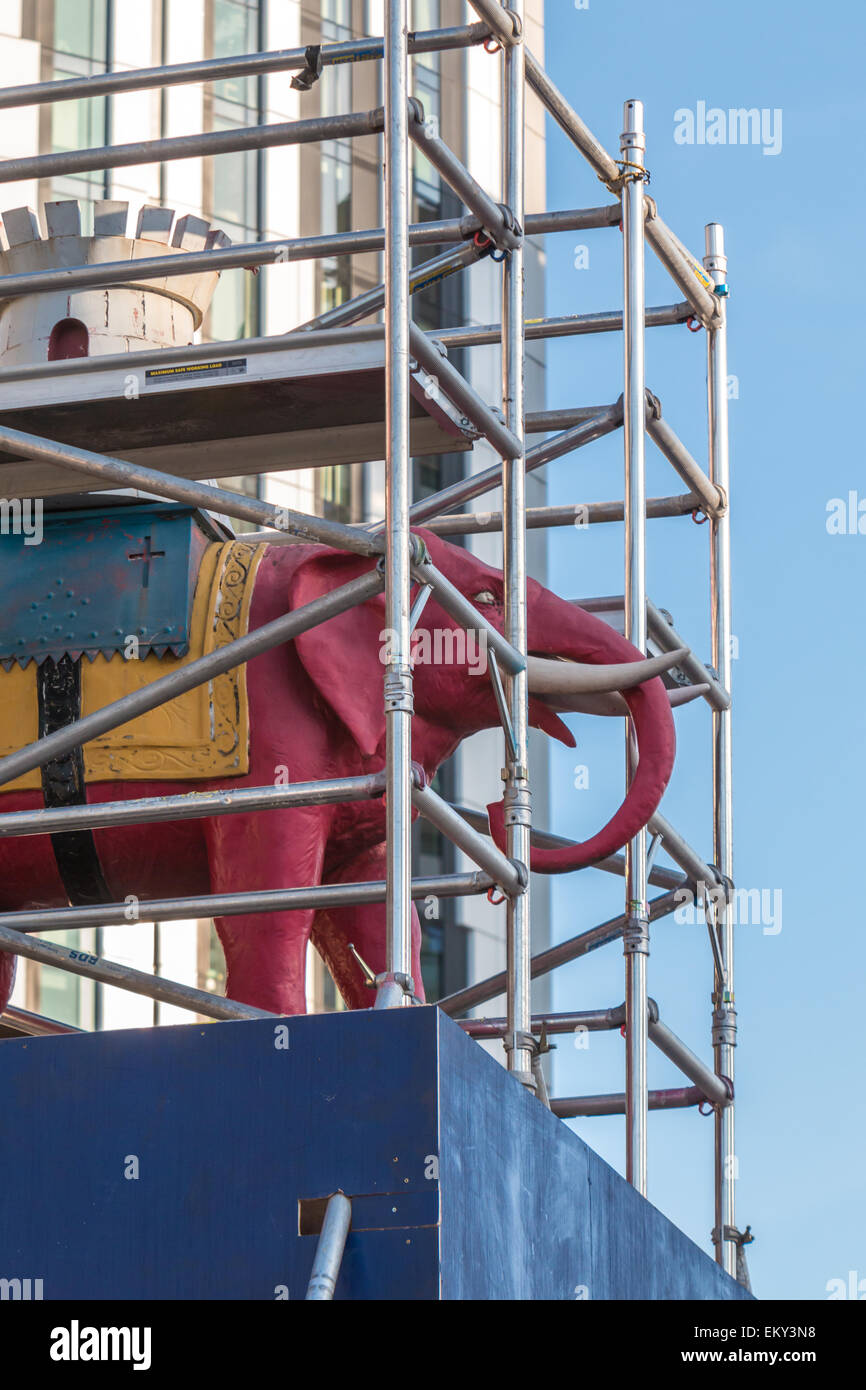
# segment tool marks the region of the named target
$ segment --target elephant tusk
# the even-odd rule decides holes
[[[610,665],[597,665],[529,656],[527,669],[530,694],[538,696],[554,696],[566,699],[573,696],[604,694],[631,689],[659,676],[679,664],[688,654],[688,649],[683,648],[643,661]]]
[[[542,697],[546,705],[558,713],[574,713],[605,717],[628,717],[630,712],[624,697],[617,692],[604,694],[573,697],[570,702],[554,697]],[[707,694],[711,688],[706,684],[696,684],[667,691],[671,708],[678,708],[689,704]]]

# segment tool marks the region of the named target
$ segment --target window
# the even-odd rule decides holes
[[[262,157],[259,151],[240,151],[219,155],[211,161],[210,215],[213,222],[236,242],[252,242],[261,238],[260,190],[262,179]],[[212,302],[208,320],[209,336],[219,341],[257,335],[261,328],[258,278],[243,270],[236,270],[221,277]],[[252,53],[260,49],[260,6],[257,0],[212,0],[208,16],[211,56],[222,57]],[[215,131],[256,125],[262,120],[262,82],[255,76],[228,78],[212,85],[210,126]]]
[[[54,0],[53,46],[49,53],[52,80],[93,75],[108,70],[110,55],[110,15],[109,0]],[[94,148],[105,144],[109,141],[108,107],[105,97],[53,103],[50,109],[51,151],[58,152]],[[95,171],[65,176],[52,181],[52,193],[57,198],[99,199],[106,196],[110,176],[108,172]]]

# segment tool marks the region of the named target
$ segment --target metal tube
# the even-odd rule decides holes
[[[358,578],[326,595],[251,632],[94,712],[0,760],[0,786],[109,731],[261,653],[285,642],[379,593],[382,586],[381,576],[375,571]]]
[[[628,924],[625,915],[612,919],[551,948],[531,958],[531,977],[535,979],[567,963],[620,938]],[[439,1001],[438,1007],[449,1016],[459,1016],[503,993],[506,986],[506,972],[502,971],[482,981],[467,987]],[[678,888],[649,901],[650,920],[654,921],[675,911],[681,904],[681,894]]]
[[[648,1025],[649,1038],[659,1050],[682,1071],[684,1075],[698,1087],[709,1102],[720,1107],[727,1107],[732,1101],[731,1087],[702,1062],[664,1023],[653,1017],[651,1012]]]
[[[109,483],[153,492],[160,496],[206,508],[231,516],[273,526],[315,544],[324,544],[365,556],[378,559],[383,549],[382,541],[366,530],[291,511],[250,497],[205,484],[187,480],[140,465],[67,445],[4,426],[0,430],[0,447],[40,462],[51,462]]]
[[[133,70],[129,72],[99,74],[84,78],[72,78],[0,89],[0,110],[70,100],[191,83],[211,82],[227,78],[302,70],[307,66],[307,47],[258,53]],[[484,42],[489,32],[488,25],[476,24],[415,33],[409,36],[409,53],[426,53],[467,48]],[[384,41],[376,37],[322,45],[321,56],[324,67],[382,59]]]
[[[570,1013],[534,1015],[531,1020],[531,1032],[538,1035],[543,1029],[550,1036],[573,1033],[579,1030],[588,1031],[612,1031],[623,1026],[625,1015],[624,1005],[609,1009],[584,1011]],[[508,1025],[506,1018],[482,1019],[467,1019],[456,1020],[460,1027],[470,1036],[477,1039],[494,1039],[505,1034]]]
[[[523,16],[516,6],[511,6],[506,10],[495,0],[468,0],[472,7],[489,28],[492,35],[499,39],[504,46],[510,46],[519,42],[522,31]]]
[[[385,0],[385,207],[386,241],[385,273],[386,297],[386,625],[390,636],[384,691],[386,719],[387,929],[387,973],[407,979],[411,973],[411,748],[413,689],[410,642],[411,580],[412,549],[409,518],[411,498],[410,429],[410,360],[409,215],[410,209],[408,135],[409,130],[407,0]],[[412,989],[401,991],[394,1004],[408,1004]]]
[[[466,629],[478,631],[487,645],[495,654],[509,673],[519,672],[526,669],[526,657],[514,648],[448,578],[428,560],[413,566],[413,575],[422,583],[431,587],[440,605]]]
[[[409,280],[410,295],[414,295],[445,279],[476,262],[487,255],[488,251],[479,247],[473,240],[455,250],[449,250],[411,270]],[[383,309],[386,297],[386,287],[383,283],[362,294],[354,297],[312,320],[293,331],[305,333],[353,324]]]
[[[601,180],[613,191],[617,191],[620,172],[617,165],[560,92],[531,52],[527,50],[526,61],[527,81],[563,131],[579,149]]]
[[[290,238],[252,243],[235,243],[227,247],[138,259],[134,263],[136,281],[238,268],[255,269],[263,266],[346,255],[367,254],[385,250],[385,230],[373,229],[302,238]],[[0,298],[9,298],[47,291],[102,287],[130,282],[130,261],[86,264],[0,277]],[[411,246],[429,246],[465,241],[482,229],[480,218],[468,216],[410,225],[409,234]],[[589,209],[527,217],[527,236],[607,224],[598,219],[602,210]],[[93,359],[53,363],[54,370],[62,370],[75,365],[84,369]],[[153,362],[168,359],[155,352],[147,354]],[[283,339],[276,337],[264,341],[280,347]]]
[[[538,828],[533,826],[531,833],[531,846],[548,849],[574,848],[574,842],[569,839]],[[654,866],[650,872],[648,881],[653,885],[668,888],[681,887],[689,882],[688,878],[675,871]],[[461,805],[452,808],[481,834],[490,834],[487,814]],[[596,862],[592,867],[621,877],[625,876],[625,858],[621,855],[612,855]]]
[[[668,227],[657,215],[652,204],[645,223],[646,240],[675,282],[693,306],[696,315],[708,330],[717,322],[719,311],[719,300],[698,280],[696,272],[697,264]]]
[[[471,211],[480,219],[483,231],[503,250],[513,250],[521,244],[522,232],[519,221],[516,226],[508,208],[497,204],[475,180],[460,160],[423,119],[423,109],[418,101],[413,100],[410,106],[408,131],[414,144],[420,149]]]
[[[147,824],[278,809],[353,802],[382,797],[385,789],[384,774],[378,773],[360,777],[302,783],[285,786],[228,789],[77,806],[0,814],[0,839],[111,827],[128,824]]]
[[[8,1004],[0,1016],[0,1026],[7,1024],[30,1036],[46,1036],[83,1033],[87,1031]]]
[[[624,505],[620,500],[555,507],[531,508],[526,511],[527,529],[536,529],[621,522],[624,520]],[[479,512],[450,515],[424,523],[432,533],[444,536],[495,533],[502,530],[503,520],[501,512]],[[647,499],[647,519],[671,518],[691,514],[701,502],[694,492],[686,495]]]
[[[727,690],[722,687],[715,676],[690,650],[688,656],[681,659],[680,668],[685,672],[693,683],[709,685],[709,690],[706,699],[717,710],[730,709],[731,699]],[[673,651],[689,647],[689,643],[682,639],[667,615],[648,599],[647,604],[647,617],[650,634],[663,650]]]
[[[416,810],[493,879],[495,884],[511,896],[520,894],[525,887],[524,877],[520,874],[511,860],[496,847],[491,840],[476,832],[453,808],[428,786],[422,787],[414,786],[412,792],[412,802]]]
[[[333,1301],[337,1281],[351,1223],[352,1208],[351,1202],[343,1192],[337,1192],[329,1198],[314,1258],[312,1271],[305,1297],[306,1301]]]
[[[504,783],[504,814],[508,859],[526,867],[526,893],[509,899],[506,905],[507,980],[506,1003],[508,1030],[504,1041],[509,1071],[529,1090],[538,1087],[533,1069],[534,1048],[531,1037],[531,892],[528,875],[532,813],[529,761],[529,704],[528,673],[524,670],[510,673],[506,686],[513,740],[506,740]],[[505,452],[502,463],[504,612],[505,633],[513,648],[525,656],[528,651],[525,429],[525,249],[520,242],[503,261],[502,298],[502,409],[509,429],[517,436],[517,448]],[[524,43],[514,41],[503,49],[504,140],[503,145],[503,189],[506,202],[521,226],[525,210],[525,118],[526,76]],[[525,0],[511,0],[514,33],[522,36],[525,25]]]
[[[20,955],[44,965],[49,965],[103,984],[109,984],[155,1000],[192,1010],[206,1017],[225,1020],[273,1017],[272,1013],[180,984],[58,944],[38,939],[3,925],[5,918],[0,918],[0,951]]]
[[[543,466],[554,459],[576,450],[618,429],[622,422],[621,405],[617,403],[584,420],[573,428],[539,445],[525,454],[524,472],[528,473]],[[457,506],[494,490],[502,485],[502,468],[498,465],[493,465],[429,496],[414,505],[411,511],[412,525],[421,525],[431,518],[439,516]]]
[[[623,330],[623,313],[616,311],[605,311],[592,314],[568,316],[526,322],[524,331],[527,342]],[[436,330],[436,339],[449,348],[493,345],[500,341],[502,325],[473,326]],[[672,326],[686,322],[692,312],[690,304],[676,304],[646,309],[646,327]]]
[[[412,354],[418,362],[434,379],[448,397],[463,411],[470,421],[501,455],[506,455],[520,448],[520,442],[509,427],[496,417],[473,388],[427,335],[422,332],[416,325],[412,324],[410,333]]]
[[[27,180],[66,176],[76,173],[174,161],[181,159],[341,139],[350,139],[379,134],[383,131],[383,111],[379,108],[364,112],[216,131],[55,153],[4,160],[0,164],[0,184]]]
[[[684,869],[691,883],[712,886],[718,882],[719,875],[712,867],[708,866],[667,820],[657,811],[648,822],[648,830],[653,836],[660,835],[664,851]]]
[[[355,883],[324,884],[307,887],[136,901],[92,906],[29,910],[0,914],[0,923],[20,932],[48,932],[123,924],[128,921],[151,923],[213,917],[226,917],[306,910],[313,908],[333,909],[350,906],[385,903],[387,894],[386,880]],[[444,898],[481,895],[496,886],[493,877],[482,872],[412,880],[411,888],[412,900],[434,896]]]
[[[621,1115],[626,1113],[626,1094],[615,1094],[555,1099],[551,1101],[551,1111],[561,1119],[583,1117]],[[648,1091],[648,1110],[661,1110],[691,1108],[699,1105],[706,1099],[698,1086],[666,1090]]]
[[[710,517],[715,517],[726,508],[725,497],[707,476],[679,438],[662,417],[660,403],[653,397],[647,403],[646,431],[689,488],[700,497],[700,508]]]
[[[645,344],[644,172],[646,144],[643,103],[633,99],[625,103],[621,154],[625,170],[622,183],[624,249],[624,349],[625,381],[624,402],[625,486],[625,636],[642,653],[647,645],[646,593]],[[626,914],[629,920],[623,937],[626,966],[626,1014],[627,1178],[642,1195],[647,1193],[647,959],[649,952],[647,896],[646,830],[641,830],[626,848]],[[629,722],[625,723],[629,783],[637,767]]]
[[[730,497],[727,372],[727,299],[718,297],[719,315],[715,327],[708,333],[708,386],[711,480]],[[711,592],[713,660],[724,688],[731,691],[733,659],[730,511],[711,520]],[[734,1106],[717,1111],[715,1136],[716,1260],[736,1278],[737,1246],[726,1234],[736,1229],[736,1163]],[[732,717],[730,709],[714,713],[713,751],[714,858],[726,880],[733,882],[732,741]],[[729,904],[721,915],[719,934],[724,975],[716,968],[714,986],[713,1037],[716,1073],[734,1080],[737,1022],[734,987],[734,927]],[[706,226],[706,267],[718,288],[727,290],[727,263],[723,227],[717,223]]]

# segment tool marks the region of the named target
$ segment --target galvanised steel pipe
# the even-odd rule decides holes
[[[505,681],[511,736],[505,740],[504,815],[508,859],[527,867],[525,893],[509,897],[506,906],[507,985],[506,990],[507,1033],[504,1039],[508,1071],[529,1090],[539,1090],[534,1065],[535,1051],[531,1036],[531,891],[529,874],[532,810],[529,759],[529,693],[527,669],[511,673]],[[522,240],[502,262],[502,413],[519,446],[502,457],[504,613],[505,634],[514,649],[525,656],[528,650],[525,414],[525,260]],[[506,203],[521,226],[525,215],[525,46],[514,41],[503,48],[503,96],[504,100],[503,187]],[[514,35],[522,35],[525,25],[525,0],[510,0]]]
[[[694,885],[705,884],[709,887],[719,882],[719,872],[707,865],[670,823],[657,811],[651,818],[647,827],[651,835],[661,837],[663,850],[683,868],[688,877],[688,881]]]
[[[525,455],[525,469],[527,473],[543,466],[552,459],[582,447],[619,428],[622,418],[620,405],[605,408],[555,438],[544,442]],[[423,525],[430,519],[446,513],[453,508],[500,487],[502,483],[502,471],[500,465],[493,465],[429,496],[412,506],[411,515],[412,525]]]
[[[561,1119],[596,1116],[622,1115],[626,1113],[626,1094],[612,1094],[551,1100],[551,1111]],[[648,1110],[664,1110],[698,1107],[706,1098],[698,1087],[688,1087],[666,1090],[648,1091]]]
[[[203,483],[198,483],[140,465],[39,437],[3,425],[0,429],[0,446],[33,460],[53,463],[123,487],[136,488],[231,516],[271,526],[315,544],[324,544],[378,560],[384,548],[382,540],[365,530],[278,507],[262,501]]]
[[[505,46],[511,46],[521,42],[523,31],[523,14],[517,5],[510,5],[507,10],[495,0],[468,0],[472,7],[489,28],[491,35],[497,38]]]
[[[341,1191],[332,1195],[328,1201],[314,1258],[312,1270],[304,1301],[328,1301],[333,1300],[347,1237],[351,1226],[352,1206],[348,1197]]]
[[[547,410],[527,413],[525,425],[526,432],[534,434],[566,431],[613,410],[619,411],[619,422],[621,423],[622,398],[610,405],[573,407],[565,409]]]
[[[599,313],[527,321],[524,330],[526,341],[545,340],[608,332],[621,331],[623,326],[623,314],[617,311],[604,311]],[[500,341],[501,325],[473,326],[436,330],[436,338],[448,348],[492,345]],[[646,309],[646,327],[672,326],[686,322],[693,312],[690,305],[683,303]]]
[[[694,308],[696,315],[708,330],[719,320],[719,300],[698,279],[690,256],[671,230],[655,212],[654,204],[650,204],[645,223],[646,240],[664,267]]]
[[[158,278],[241,268],[252,270],[271,265],[384,251],[386,231],[374,228],[360,231],[232,245],[203,251],[144,258],[134,261],[136,282]],[[103,287],[130,282],[130,261],[121,261],[63,267],[0,277],[0,300],[36,293]],[[482,227],[481,219],[471,216],[410,225],[409,234],[411,246],[432,246],[471,239]],[[593,209],[527,216],[526,235],[541,235],[546,232],[606,225],[598,220]],[[279,336],[266,340],[246,340],[236,346],[238,351],[246,350],[249,342],[264,341],[275,347],[283,346],[283,339]],[[90,363],[91,358],[53,364],[57,370]],[[174,360],[155,352],[147,354],[152,361]]]
[[[622,937],[628,920],[625,916],[619,916],[549,949],[531,959],[531,977],[535,979]],[[468,1010],[479,1006],[503,993],[506,987],[506,972],[502,971],[482,981],[458,991],[438,1002],[438,1007],[449,1016],[461,1016]],[[673,890],[650,901],[649,906],[650,921],[654,921],[675,911],[681,904],[680,890]]]
[[[574,842],[569,839],[533,826],[531,833],[531,846],[545,849],[574,848]],[[688,884],[689,879],[676,871],[653,866],[649,875],[649,882],[654,886],[669,888],[677,888]],[[452,808],[481,834],[489,835],[489,821],[486,813],[473,810],[465,806],[459,805]],[[625,873],[625,857],[617,854],[598,861],[591,867],[622,877]]]
[[[454,153],[437,134],[432,133],[430,125],[426,122],[421,104],[413,98],[409,112],[409,134],[414,144],[420,149],[475,216],[480,219],[483,231],[503,250],[513,250],[520,246],[523,235],[519,217],[516,221],[509,211],[510,205],[503,207],[495,202],[477,182]]]
[[[528,83],[564,132],[578,148],[602,181],[613,191],[619,190],[620,170],[615,162],[570,105],[529,50],[526,51],[526,74]]]
[[[705,684],[709,686],[707,702],[717,710],[728,710],[731,705],[731,697],[727,690],[721,686],[713,673],[689,649],[689,655],[681,660],[680,667],[695,684]],[[664,650],[672,651],[689,647],[689,643],[682,639],[670,620],[649,598],[647,604],[648,625],[651,635]]]
[[[513,452],[520,452],[520,442],[509,427],[496,416],[462,375],[436,346],[435,342],[412,323],[410,334],[412,354],[452,401],[464,412],[468,419],[503,457]]]
[[[281,617],[162,677],[0,760],[0,786],[54,759],[201,684],[215,676],[297,636],[380,593],[383,580],[377,571],[373,571],[292,612]]]
[[[622,216],[621,207],[618,202],[587,209],[563,210],[538,214],[527,214],[524,220],[526,236],[553,234],[566,231],[600,229],[618,227]]]
[[[495,884],[511,897],[525,892],[529,871],[520,872],[515,864],[495,846],[491,840],[478,833],[445,801],[429,786],[421,787],[415,786],[412,790],[412,803],[417,811],[493,879]]]
[[[383,129],[383,110],[379,108],[364,112],[185,135],[118,145],[24,157],[0,161],[0,184],[36,179],[63,177],[76,173],[174,161],[192,157],[209,156],[381,134]]]
[[[148,68],[119,73],[113,72],[82,78],[72,78],[0,89],[0,110],[69,100],[94,98],[115,93],[217,81],[228,78],[303,70],[307,67],[307,47],[296,48]],[[471,47],[483,43],[490,33],[487,24],[477,24],[420,32],[409,36],[409,53],[439,52]],[[324,68],[356,62],[382,60],[383,39],[368,38],[323,45],[320,51]]]
[[[645,339],[645,299],[644,194],[646,141],[643,102],[631,100],[624,105],[624,131],[621,139],[624,260],[624,350],[625,542],[625,637],[641,652],[647,650],[646,582]],[[626,846],[626,928],[623,934],[626,969],[626,1179],[645,1197],[647,1188],[647,961],[649,950],[647,898],[647,844],[645,828]],[[630,722],[626,721],[627,784],[635,774],[637,763]]]
[[[450,250],[410,270],[410,294],[414,296],[433,285],[476,263],[488,254],[488,250],[480,248],[473,239],[456,250]],[[386,288],[383,283],[316,317],[293,331],[304,334],[354,324],[381,310],[385,306]]]
[[[0,1025],[8,1024],[31,1036],[47,1036],[82,1033],[87,1031],[9,1004],[0,1016]]]
[[[691,1082],[699,1088],[708,1101],[715,1106],[726,1107],[733,1103],[732,1087],[703,1063],[658,1017],[658,1009],[651,1000],[648,1028],[650,1039],[660,1052],[676,1065]]]
[[[679,438],[662,417],[660,404],[656,397],[649,397],[647,404],[646,429],[650,437],[690,489],[700,497],[699,507],[710,517],[716,517],[726,508],[726,500],[719,488],[713,484]]]
[[[355,905],[385,903],[387,890],[385,880],[353,883],[325,884],[307,887],[149,900],[134,899],[120,903],[52,909],[36,909],[0,914],[0,924],[20,932],[47,932],[117,925],[133,922],[165,922],[199,918],[261,914],[319,908],[332,909]],[[412,880],[411,893],[414,900],[430,897],[451,898],[484,894],[497,885],[491,875],[480,872]]]
[[[620,500],[555,507],[531,508],[526,511],[526,529],[541,529],[570,526],[581,527],[586,525],[622,522],[624,518],[624,504]],[[426,528],[435,534],[444,536],[495,533],[502,531],[503,521],[502,512],[480,512],[449,515],[426,523]],[[647,519],[657,519],[690,515],[701,502],[694,492],[688,494],[647,500]]]
[[[413,575],[422,585],[428,585],[433,590],[440,605],[465,629],[478,631],[504,667],[511,674],[526,670],[526,657],[512,646],[446,576],[427,559],[413,566]]]
[[[708,335],[708,377],[710,478],[729,498],[730,494],[730,473],[727,377],[727,298],[718,295],[719,319]],[[711,520],[711,592],[713,660],[725,690],[732,689],[733,654],[730,511]],[[736,1175],[734,1106],[730,1105],[717,1112],[715,1124],[715,1257],[728,1273],[736,1277],[737,1246],[725,1233],[736,1228],[735,1182]],[[714,713],[713,750],[714,856],[723,876],[734,881],[732,785],[732,715],[730,709]],[[737,1022],[734,988],[734,923],[727,905],[720,920],[721,960],[724,974],[716,967],[714,986],[713,1038],[716,1073],[734,1080]],[[719,290],[727,291],[727,262],[723,226],[714,223],[707,225],[705,266]]]
[[[223,1020],[268,1018],[275,1016],[268,1012],[164,979],[66,946],[37,939],[1,924],[7,919],[0,919],[0,951],[18,955],[92,980],[98,983],[110,985],[165,1003],[192,1010],[206,1017]]]
[[[148,824],[270,810],[371,800],[383,796],[385,788],[384,773],[377,773],[361,777],[253,788],[242,788],[145,798],[135,800],[0,814],[0,839],[42,834],[54,834],[132,824]]]
[[[410,443],[410,260],[408,231],[410,214],[408,59],[408,0],[385,0],[385,179],[386,469],[385,580],[386,626],[392,634],[384,680],[386,751],[387,896],[386,901],[387,967],[391,985],[411,978],[411,826],[413,682],[410,641],[412,538],[410,532],[411,476]],[[408,1005],[413,989],[411,985],[392,1000],[393,988],[379,998],[382,1005]]]
[[[544,1031],[551,1036],[579,1032],[612,1031],[622,1026],[625,1019],[625,1006],[621,1005],[610,1009],[585,1011],[570,1013],[534,1015],[531,1020],[531,1030],[534,1035]],[[507,1020],[503,1018],[485,1019],[467,1019],[457,1020],[458,1024],[471,1038],[491,1040],[502,1036],[507,1030]]]

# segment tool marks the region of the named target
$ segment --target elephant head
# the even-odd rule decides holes
[[[532,869],[539,872],[564,873],[585,867],[620,849],[647,823],[661,800],[674,764],[675,736],[669,698],[658,675],[684,655],[676,652],[650,661],[604,622],[529,579],[527,609],[531,725],[571,747],[576,741],[558,714],[569,711],[630,714],[639,753],[638,767],[624,801],[607,825],[586,842],[553,850],[533,850]],[[486,650],[475,634],[466,635],[432,594],[413,637],[414,696],[413,759],[431,775],[466,736],[499,725],[499,714],[485,659]],[[383,673],[388,648],[383,595],[297,638],[298,653],[321,698],[346,726],[362,756],[380,765],[384,755]],[[419,530],[435,565],[500,633],[504,628],[503,576],[465,550]],[[311,555],[294,573],[290,602],[293,609],[369,570],[369,561],[332,550]],[[489,807],[492,834],[501,848],[505,846],[502,804]]]

